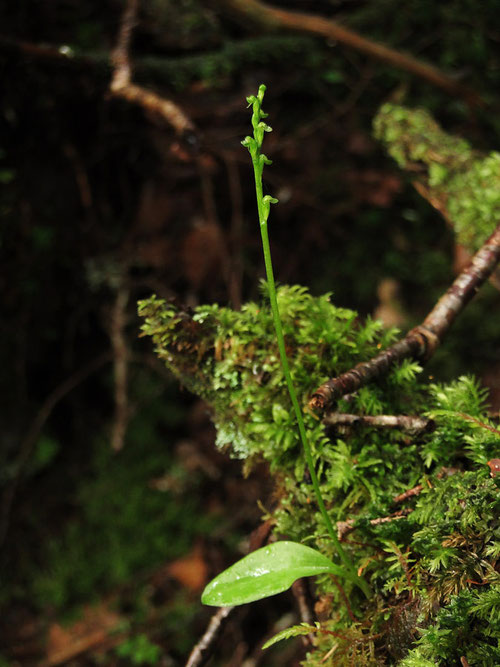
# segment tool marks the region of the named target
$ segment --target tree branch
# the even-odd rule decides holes
[[[105,65],[109,69],[109,59],[108,55],[74,53],[73,49],[67,45],[56,46],[44,44],[38,44],[21,40],[18,41],[0,34],[0,53],[10,55],[21,56],[29,60],[34,60],[58,66],[63,65],[69,66],[75,68],[86,68],[90,67],[95,68]]]
[[[330,19],[300,12],[295,12],[269,6],[257,0],[224,0],[225,5],[239,13],[244,15],[263,28],[268,30],[285,29],[313,34],[335,40],[344,45],[362,52],[375,59],[410,73],[441,89],[449,95],[462,98],[471,105],[483,106],[484,104],[477,93],[448,76],[432,65],[420,61],[414,57],[368,39]]]
[[[132,70],[129,55],[132,32],[137,20],[138,0],[128,0],[125,6],[115,47],[110,56],[106,54],[92,53],[87,54],[75,53],[70,47],[64,46],[57,47],[14,40],[0,35],[0,52],[20,55],[56,65],[65,65],[77,68],[103,68],[108,73],[111,62],[112,75],[110,86],[112,95],[143,107],[145,111],[169,124],[180,134],[196,131],[194,125],[181,108],[170,100],[164,98],[153,92],[132,83]],[[158,69],[158,59],[146,58],[141,61],[141,67],[156,69],[151,64],[155,62]],[[169,66],[175,66],[172,61],[165,59]]]
[[[130,44],[133,30],[137,22],[138,0],[128,0],[125,5],[125,9],[122,16],[121,23],[116,45],[111,56],[111,60],[114,71],[111,83],[111,91],[125,87],[131,83],[131,69],[129,57]]]
[[[159,119],[172,126],[179,135],[194,133],[195,128],[192,122],[180,107],[170,100],[164,98],[153,92],[132,83],[132,71],[129,54],[132,32],[137,20],[138,0],[127,0],[122,17],[116,45],[112,53],[111,58],[113,69],[113,74],[110,84],[110,91],[113,96],[124,99],[131,103],[140,106],[151,116]]]
[[[500,224],[494,232],[475,255],[467,268],[461,272],[446,293],[442,296],[421,325],[414,328],[402,339],[369,361],[360,363],[352,369],[336,378],[330,379],[315,391],[309,403],[312,410],[321,411],[331,407],[337,399],[346,394],[354,392],[371,381],[382,377],[396,364],[407,358],[413,358],[424,361],[430,358],[456,318],[491,274],[500,258]]]

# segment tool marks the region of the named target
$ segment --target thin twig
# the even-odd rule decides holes
[[[328,18],[269,6],[257,0],[223,0],[223,4],[247,17],[264,29],[272,30],[285,29],[322,36],[356,50],[362,52],[375,59],[410,73],[441,89],[451,96],[461,98],[471,105],[484,105],[478,94],[447,75],[435,67],[419,60],[414,57],[368,39]]]
[[[330,412],[323,416],[322,423],[327,426],[366,426],[376,428],[389,428],[398,429],[411,432],[411,433],[428,432],[434,428],[435,422],[430,419],[416,416],[402,415],[360,415]]]
[[[112,53],[111,60],[113,67],[113,74],[110,84],[110,90],[113,96],[123,98],[129,102],[140,106],[154,119],[158,118],[172,126],[179,135],[195,132],[195,128],[192,122],[181,108],[173,102],[153,92],[132,83],[132,69],[129,55],[132,32],[137,20],[138,0],[127,0],[120,24],[120,28],[115,48]]]
[[[314,621],[314,617],[310,597],[310,593],[308,587],[307,580],[303,578],[299,578],[293,583],[291,589],[297,603],[297,605],[301,622],[312,625]],[[312,645],[314,638],[312,634],[310,634],[301,637],[304,645]]]
[[[314,620],[313,613],[310,606],[309,593],[307,587],[307,582],[303,577],[295,581],[292,586],[292,592],[297,602],[300,617],[302,622],[312,624]]]
[[[472,416],[462,412],[455,413],[464,419],[464,420],[472,422],[484,429],[488,430],[498,436],[500,436],[500,430],[497,429],[488,424],[487,424]]]
[[[370,525],[374,526],[405,518],[409,514],[414,510],[407,508],[399,511],[389,516],[376,518],[369,521]],[[338,538],[343,541],[344,537],[355,529],[355,525],[358,519],[349,519],[346,521],[341,521],[337,522]]]
[[[423,488],[424,488],[422,484],[419,484],[414,487],[405,491],[398,495],[394,497],[392,501],[395,505],[403,502],[410,498],[420,494]]]
[[[122,450],[130,414],[128,402],[128,395],[127,384],[129,352],[126,337],[124,332],[127,320],[126,310],[129,298],[128,289],[121,286],[117,291],[111,315],[110,330],[110,338],[113,351],[114,373],[114,387],[115,409],[111,438],[111,446],[114,451]]]
[[[407,358],[414,358],[424,361],[430,358],[457,316],[464,308],[491,274],[500,258],[500,225],[475,255],[467,268],[461,272],[447,292],[442,296],[421,325],[414,328],[402,339],[367,362],[362,362],[349,371],[336,378],[330,379],[315,391],[309,403],[312,410],[323,411],[332,406],[337,399],[346,394],[354,392],[371,381],[382,377],[396,364]]]
[[[373,526],[394,521],[406,517],[414,510],[410,508],[399,510],[390,516],[373,519],[368,522]],[[420,494],[424,487],[422,484],[420,484],[394,497],[392,501],[395,505],[401,503],[410,498]],[[341,521],[337,522],[337,527],[339,539],[343,539],[346,535],[354,530],[357,519],[349,519],[346,521]],[[455,474],[458,470],[454,468],[447,468],[443,467],[437,476],[438,479]]]
[[[405,491],[398,495],[393,498],[392,503],[397,504],[402,503],[408,499],[420,494],[424,487],[424,484],[419,484],[414,487]],[[443,477],[450,476],[457,473],[459,469],[455,468],[443,467],[436,476],[437,479],[442,479]],[[427,482],[428,486],[431,487],[431,483],[428,479]]]
[[[227,620],[236,607],[220,607],[212,617],[206,630],[203,636],[195,646],[192,651],[186,663],[186,667],[200,667],[205,664],[209,657],[214,644],[221,632]]]
[[[58,67],[65,65],[75,69],[101,68],[104,66],[109,66],[109,59],[107,55],[85,54],[80,53],[75,54],[71,48],[67,45],[53,46],[55,45],[40,44],[19,40],[15,40],[4,35],[0,35],[0,53],[23,57],[30,62],[35,61],[49,64],[53,64]]]

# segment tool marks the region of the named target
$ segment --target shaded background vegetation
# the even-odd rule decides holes
[[[333,291],[335,304],[382,316],[405,329],[420,321],[450,282],[461,259],[450,229],[372,138],[371,122],[380,104],[392,98],[429,109],[445,128],[484,150],[499,149],[500,28],[497,2],[381,2],[299,1],[275,4],[335,19],[368,37],[428,61],[475,89],[486,105],[473,107],[397,67],[385,65],[336,41],[280,30],[269,33],[231,9],[231,3],[157,0],[142,4],[132,41],[134,81],[178,103],[196,127],[180,137],[171,126],[110,94],[110,54],[116,42],[124,3],[20,0],[0,7],[0,63],[3,85],[0,120],[1,375],[1,570],[6,574],[0,595],[2,635],[0,650],[5,664],[63,664],[69,654],[76,664],[147,662],[169,665],[181,664],[210,616],[199,604],[199,592],[208,578],[244,550],[271,489],[264,468],[244,479],[239,465],[214,450],[209,414],[157,364],[148,341],[139,340],[135,301],[153,292],[192,305],[214,301],[235,306],[257,297],[263,271],[249,159],[239,142],[248,132],[249,116],[244,100],[264,81],[267,85],[266,106],[274,131],[266,140],[273,167],[266,170],[267,189],[281,200],[272,212],[271,231],[276,273],[280,281],[308,285],[313,293]],[[443,380],[464,372],[476,372],[491,387],[494,407],[499,389],[498,326],[491,314],[496,292],[488,286],[464,314],[428,371]],[[257,647],[294,605],[285,597],[249,610],[234,623],[221,650],[221,665],[263,661]],[[292,664],[293,656],[279,656],[283,664]],[[79,640],[85,650],[70,653]]]

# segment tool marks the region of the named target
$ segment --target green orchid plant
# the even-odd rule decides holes
[[[269,297],[282,368],[296,420],[305,457],[317,502],[327,530],[341,563],[335,563],[315,549],[290,541],[281,541],[254,551],[221,573],[207,585],[202,595],[202,602],[207,605],[222,606],[241,605],[285,591],[299,578],[327,573],[349,579],[361,589],[367,598],[371,595],[369,586],[357,573],[341,545],[325,506],[315,469],[301,409],[291,375],[287,357],[276,291],[270,248],[267,223],[270,212],[270,205],[279,202],[276,198],[263,194],[262,177],[264,166],[272,164],[270,160],[261,150],[265,134],[273,129],[262,120],[268,116],[262,109],[266,85],[260,85],[257,96],[252,95],[247,98],[248,105],[252,107],[253,137],[248,136],[241,142],[249,151],[253,164],[258,211]]]

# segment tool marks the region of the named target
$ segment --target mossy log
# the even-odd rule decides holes
[[[406,359],[385,377],[341,400],[336,409],[353,415],[412,414],[432,419],[434,429],[409,431],[403,425],[388,429],[376,424],[380,420],[360,419],[355,429],[340,424],[323,425],[307,408],[307,399],[319,380],[335,375],[374,355],[394,339],[395,331],[387,332],[370,320],[362,323],[353,311],[334,307],[328,296],[313,297],[303,288],[281,286],[278,296],[292,373],[306,412],[305,418],[318,477],[331,519],[336,521],[347,552],[375,591],[372,599],[365,601],[347,580],[341,583],[325,575],[315,581],[321,623],[313,628],[315,644],[308,655],[305,665],[400,665],[406,667],[441,664],[459,664],[463,656],[471,666],[500,664],[500,576],[498,565],[500,553],[500,480],[488,465],[499,453],[500,432],[485,411],[485,393],[474,379],[465,377],[447,385],[429,385],[419,381],[419,365]],[[307,475],[274,339],[271,312],[266,302],[245,304],[240,312],[217,306],[200,306],[190,313],[154,297],[140,303],[144,334],[152,336],[158,355],[183,383],[210,404],[217,429],[217,444],[245,461],[247,469],[257,459],[265,459],[276,482],[277,507],[269,512],[276,535],[318,546],[327,556],[335,557]],[[347,596],[360,615],[356,617],[345,601]]]
[[[440,212],[455,231],[458,242],[472,252],[478,249],[499,224],[500,218],[500,153],[495,151],[485,154],[473,149],[465,139],[446,133],[425,109],[410,109],[394,104],[384,104],[374,120],[375,137],[381,140],[400,167],[409,173],[417,190]]]

